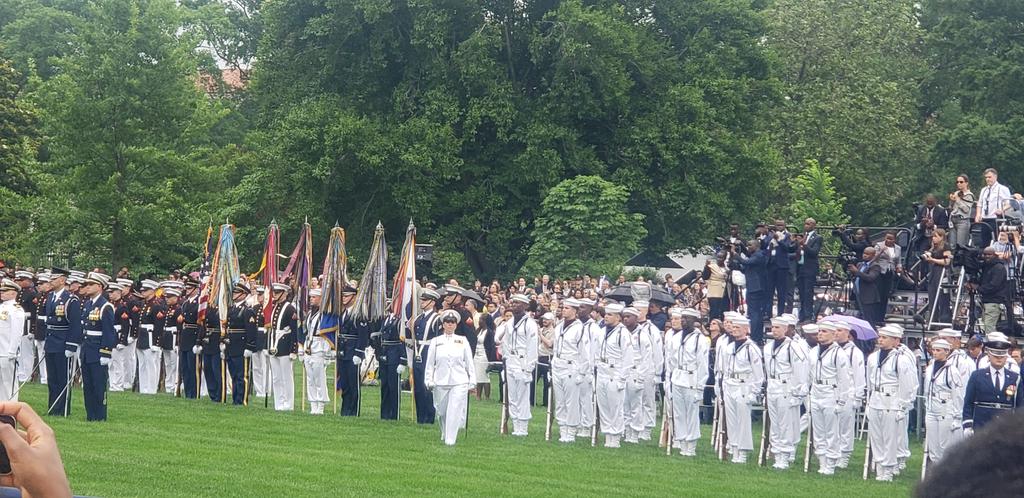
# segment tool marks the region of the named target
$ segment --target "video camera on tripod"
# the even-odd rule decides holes
[[[955,249],[953,256],[953,265],[961,267],[966,274],[969,283],[979,283],[984,262],[981,248],[977,247],[966,247],[959,244]]]

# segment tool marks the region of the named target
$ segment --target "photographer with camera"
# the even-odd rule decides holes
[[[887,311],[889,298],[892,292],[897,276],[903,271],[902,262],[902,247],[896,243],[897,235],[895,230],[886,231],[884,240],[875,245],[877,259],[882,271],[882,275],[879,285],[879,290],[882,301],[882,316]]]
[[[847,268],[848,272],[855,277],[854,287],[863,319],[875,326],[884,325],[884,314],[885,310],[881,285],[883,278],[883,272],[878,252],[875,247],[869,247],[864,250],[861,263],[857,265],[850,264]]]
[[[982,319],[982,326],[985,333],[994,332],[1002,312],[1002,306],[1011,306],[1010,302],[1011,287],[1008,281],[1007,267],[1005,261],[999,258],[993,247],[986,247],[982,252],[983,263],[980,281],[967,284],[970,289],[978,292],[981,296],[983,310]]]
[[[855,261],[859,261],[862,258],[864,249],[871,246],[870,237],[868,231],[863,228],[859,228],[854,231],[850,229],[845,225],[840,225],[832,231],[832,235],[840,239],[845,252],[854,253]]]
[[[949,194],[950,229],[949,236],[949,243],[952,248],[969,245],[971,218],[974,211],[975,198],[969,187],[969,182],[967,174],[959,174],[956,178],[956,190]]]
[[[942,282],[945,276],[944,270],[949,268],[952,261],[952,252],[946,242],[946,231],[940,228],[935,228],[931,236],[931,247],[920,255],[921,260],[927,267],[928,297],[928,309],[927,313],[932,314],[930,310],[934,307],[934,322],[951,323],[950,305],[948,292],[942,292]]]

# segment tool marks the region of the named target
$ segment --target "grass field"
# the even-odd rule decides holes
[[[830,477],[802,473],[802,467],[783,472],[718,461],[704,438],[696,459],[665,455],[655,441],[616,450],[591,447],[588,440],[569,445],[543,441],[544,410],[536,406],[530,436],[524,440],[497,434],[500,406],[496,401],[472,401],[469,434],[453,448],[441,445],[438,426],[419,426],[409,420],[408,394],[403,397],[402,421],[388,422],[378,420],[379,391],[373,387],[364,388],[363,416],[359,419],[277,412],[263,408],[262,398],[248,408],[175,398],[169,395],[143,396],[136,393],[110,393],[108,403],[110,420],[104,423],[86,423],[80,390],[76,388],[71,418],[45,418],[55,429],[69,478],[75,493],[98,496],[326,496],[330,495],[431,496],[785,496],[789,497],[858,496],[907,496],[920,469],[920,444],[912,437],[914,457],[909,464],[908,473],[892,483],[862,482],[863,443],[858,443],[854,467]],[[45,387],[34,384],[24,387],[21,398],[42,413],[46,400]]]

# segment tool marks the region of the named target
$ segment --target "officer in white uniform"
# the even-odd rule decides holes
[[[266,346],[272,381],[272,387],[275,411],[290,411],[294,409],[295,389],[293,361],[297,358],[299,348],[298,311],[295,305],[288,298],[290,287],[283,283],[273,283],[272,288],[272,295],[274,302],[267,334],[268,342]]]
[[[866,379],[865,358],[863,353],[854,343],[851,339],[851,329],[848,323],[836,320],[832,322],[836,326],[835,341],[848,359],[853,379],[851,391],[843,410],[839,413],[838,424],[840,435],[841,456],[835,468],[844,469],[848,467],[851,455],[853,451],[856,431],[856,415],[863,406],[866,395]]]
[[[962,413],[966,383],[955,365],[950,363],[951,347],[948,341],[940,338],[931,341],[932,360],[926,368],[924,376],[924,389],[926,412],[925,422],[926,436],[925,458],[929,458],[934,463],[941,459],[946,449],[962,437]]]
[[[441,313],[443,334],[430,340],[425,369],[425,385],[432,390],[433,400],[441,431],[442,441],[447,445],[451,446],[455,444],[459,430],[466,426],[467,416],[468,392],[475,386],[477,381],[471,352],[467,338],[454,334],[460,320],[460,315],[455,310],[446,310]]]
[[[630,373],[634,364],[635,351],[628,331],[621,323],[621,318],[624,308],[621,304],[607,304],[605,308],[605,327],[596,347],[598,417],[600,421],[600,427],[605,436],[605,447],[618,448],[625,429],[624,399],[626,386],[630,379]]]
[[[774,461],[773,467],[780,470],[787,469],[796,456],[796,451],[800,438],[800,408],[807,394],[808,372],[807,352],[787,335],[790,323],[787,318],[780,316],[771,319],[771,339],[765,343],[763,354],[767,383],[765,403],[767,407],[770,424],[769,442]]]
[[[724,398],[728,447],[733,463],[746,463],[749,452],[753,450],[753,443],[751,427],[751,407],[760,395],[764,379],[764,373],[761,350],[749,337],[750,329],[750,321],[743,317],[734,317],[732,321],[733,325],[733,341],[724,348],[721,366],[718,370],[722,383],[722,394]]]
[[[842,443],[839,422],[840,415],[846,408],[852,388],[852,375],[848,357],[834,340],[836,329],[835,325],[827,320],[817,324],[817,345],[810,350],[810,416],[814,450],[819,462],[819,474],[832,475],[842,456]],[[813,325],[804,325],[804,331],[814,331]]]
[[[651,336],[645,327],[639,325],[640,311],[631,306],[625,308],[622,313],[622,323],[630,337],[630,341],[634,349],[634,360],[628,372],[628,380],[625,391],[625,429],[624,442],[629,443],[639,443],[640,435],[647,430],[644,411],[643,399],[647,383],[654,370],[654,359],[655,347]]]
[[[0,282],[0,400],[6,401],[11,400],[18,401],[15,392],[18,387],[15,376],[19,349],[25,330],[25,323],[28,315],[17,301],[20,286],[11,279],[3,278]]]
[[[867,361],[867,382],[868,392],[867,413],[870,443],[873,454],[873,462],[876,466],[876,479],[880,481],[890,481],[899,473],[901,440],[900,433],[907,434],[907,418],[916,396],[919,383],[915,357],[910,353],[905,352],[899,345],[904,333],[899,328],[887,325],[880,328],[878,342],[879,349],[870,354]]]
[[[579,303],[576,299],[568,298],[563,302],[562,319],[556,326],[553,340],[551,361],[556,419],[559,427],[559,442],[574,442],[580,423],[580,404],[581,386],[592,379],[592,368],[589,357],[590,351],[589,336],[584,332],[583,325],[577,317]]]
[[[307,398],[310,403],[310,413],[316,415],[322,415],[326,406],[330,401],[327,380],[326,365],[334,360],[335,354],[329,341],[318,334],[321,315],[320,307],[322,296],[322,289],[311,289],[309,293],[311,309],[307,318],[304,323],[305,331],[305,344],[299,351],[299,355],[303,358],[306,371],[307,393]]]
[[[699,413],[705,385],[709,374],[710,339],[698,329],[692,326],[693,321],[699,320],[700,314],[697,310],[690,308],[679,310],[673,309],[673,315],[689,318],[684,328],[670,337],[665,347],[666,363],[666,385],[665,391],[672,408],[673,439],[682,456],[695,456],[697,443],[700,438],[700,426]]]
[[[509,416],[512,421],[512,435],[523,437],[528,436],[528,424],[532,417],[529,401],[530,384],[534,379],[533,374],[537,364],[539,343],[537,323],[525,312],[530,299],[522,294],[516,294],[511,297],[514,317],[501,325],[501,329],[496,335],[496,342],[500,345],[505,361]]]

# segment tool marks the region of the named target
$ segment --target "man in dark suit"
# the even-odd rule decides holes
[[[814,320],[815,316],[813,307],[814,301],[814,288],[819,267],[819,255],[823,242],[821,236],[816,233],[816,221],[811,218],[807,218],[804,223],[804,236],[798,240],[798,255],[797,283],[800,302],[799,311],[799,320],[802,322]]]
[[[931,244],[931,234],[934,228],[940,228],[947,229],[949,226],[949,218],[946,209],[938,203],[937,197],[929,193],[925,199],[924,204],[918,208],[915,218],[915,234],[913,246],[919,252],[927,250]]]
[[[766,252],[761,249],[761,244],[756,238],[747,243],[747,252],[739,254],[739,265],[746,280],[747,315],[750,322],[750,337],[759,344],[763,344],[765,300],[770,299],[770,292],[767,275],[768,258]]]
[[[1008,351],[1011,345],[1007,337],[1000,332],[993,332],[986,335],[985,347],[989,358],[989,366],[974,371],[969,378],[965,391],[962,415],[962,422],[965,436],[971,436],[975,430],[991,422],[994,418],[1008,413],[1015,408],[1023,406],[1017,392],[1019,380],[1019,374],[1010,370],[1007,366]]]
[[[769,284],[766,307],[768,310],[765,315],[770,316],[770,306],[773,293],[777,300],[777,310],[776,315],[782,315],[790,308],[791,290],[790,284],[791,280],[790,267],[791,255],[795,253],[797,248],[788,231],[784,220],[778,219],[774,223],[774,230],[769,232],[770,237],[768,248],[770,259],[767,272]]]
[[[861,265],[850,265],[847,270],[855,278],[854,287],[860,309],[865,320],[876,326],[881,325],[884,321],[883,299],[880,290],[881,267],[877,261],[877,250],[873,247],[867,247],[863,253]]]

